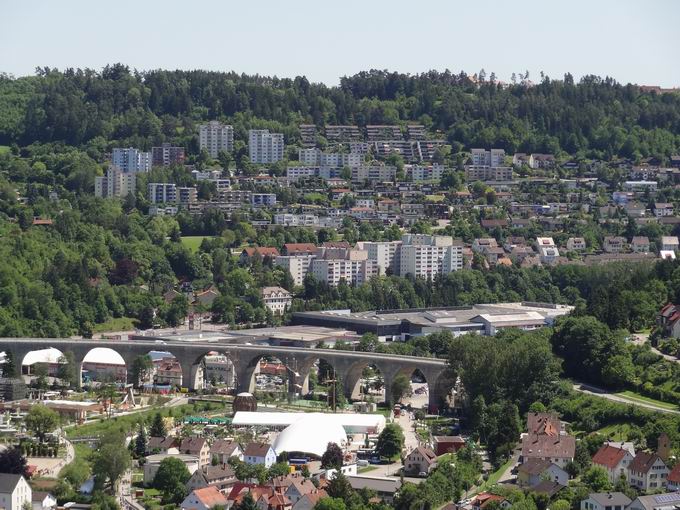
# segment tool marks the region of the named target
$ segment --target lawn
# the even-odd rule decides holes
[[[181,243],[186,247],[193,252],[197,252],[204,238],[213,238],[210,236],[181,236]]]
[[[479,487],[479,493],[489,489],[497,483],[503,473],[508,469],[509,469],[513,462],[513,458],[510,458],[497,470],[490,474],[488,479]]]
[[[662,408],[672,410],[677,410],[678,406],[670,403],[657,400],[641,395],[629,390],[618,393],[616,395],[629,399],[633,401],[641,402],[655,405]]]
[[[0,155],[7,153],[9,153],[11,150],[9,146],[1,145],[0,146]]]
[[[94,333],[103,333],[108,332],[127,331],[135,329],[135,324],[134,319],[126,317],[122,317],[120,318],[113,318],[103,323],[94,325],[93,330]]]
[[[630,429],[630,425],[627,423],[619,423],[617,424],[611,424],[596,431],[598,433],[614,441],[627,441]]]

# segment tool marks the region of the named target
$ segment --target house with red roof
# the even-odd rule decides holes
[[[182,510],[209,510],[217,506],[227,507],[228,503],[227,498],[218,490],[216,486],[210,486],[192,491],[183,501],[180,506]]]
[[[676,338],[680,338],[680,306],[668,302],[661,310],[657,316],[657,325],[664,336]]]
[[[607,471],[610,482],[615,483],[623,476],[628,480],[628,467],[634,458],[630,451],[626,449],[613,446],[609,444],[605,444],[596,452],[592,459],[593,464],[601,467]]]
[[[503,496],[493,494],[486,492],[482,492],[476,496],[473,500],[471,504],[473,510],[481,510],[487,507],[490,503],[495,501],[501,509],[505,510],[511,507],[512,503],[508,499]]]
[[[680,491],[680,463],[675,465],[668,475],[667,480],[667,490],[673,492]]]
[[[258,256],[263,260],[268,259],[272,260],[280,255],[279,250],[275,247],[245,247],[242,251],[239,259],[240,263],[244,264],[251,260],[253,257]]]

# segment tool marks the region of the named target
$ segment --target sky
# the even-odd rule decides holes
[[[555,80],[570,71],[576,79],[585,74],[610,76],[623,83],[680,87],[680,0],[347,0],[331,2],[326,0],[108,0],[0,0],[0,72],[21,76],[33,74],[36,67],[85,67],[100,69],[107,64],[120,62],[138,70],[161,69],[207,69],[286,77],[305,75],[311,81],[335,85],[341,77],[372,68],[418,74],[432,69],[474,73],[484,68],[488,76],[493,70],[499,79],[509,81],[512,73],[530,72],[530,78],[539,82],[541,70]]]

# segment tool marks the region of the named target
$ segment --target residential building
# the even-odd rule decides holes
[[[433,438],[434,450],[437,456],[440,456],[446,453],[454,453],[463,447],[466,443],[464,439],[460,436],[434,436]]]
[[[206,124],[199,125],[199,145],[201,150],[206,149],[212,158],[217,158],[220,151],[230,152],[233,151],[233,141],[234,143],[233,127],[230,125],[223,124],[218,121],[211,121]]]
[[[133,148],[114,148],[112,152],[112,165],[118,169],[126,173],[130,173],[149,172],[152,166],[152,158],[150,152],[143,152]]]
[[[55,510],[57,507],[57,499],[51,494],[47,492],[37,491],[32,491],[32,510]]]
[[[674,236],[662,236],[661,241],[661,250],[666,251],[670,251],[675,252],[679,251],[679,242],[678,237]]]
[[[229,491],[235,485],[238,480],[232,467],[226,463],[222,463],[215,465],[208,465],[194,472],[186,483],[185,486],[189,492],[211,486],[215,487],[221,492]]]
[[[567,464],[573,460],[575,453],[575,440],[573,436],[564,435],[526,434],[522,439],[521,460],[525,462],[532,458],[548,460],[562,468],[565,468]]]
[[[593,457],[592,461],[594,465],[599,466],[606,470],[611,483],[615,484],[623,475],[627,480],[628,476],[628,467],[635,456],[627,449],[605,444],[599,449]]]
[[[498,167],[503,166],[505,157],[505,151],[502,149],[493,149],[489,150],[481,149],[471,149],[471,158],[473,166],[479,166]]]
[[[538,484],[543,480],[547,480],[558,483],[563,486],[568,485],[569,476],[567,472],[562,468],[549,460],[536,458],[530,458],[523,463],[518,467],[517,484],[521,487],[532,487]]]
[[[224,383],[231,387],[234,383],[235,375],[234,365],[228,356],[215,351],[211,351],[203,357],[203,368],[204,378],[206,382]],[[212,446],[211,448],[211,460],[212,458]]]
[[[513,177],[512,172],[512,167],[504,167],[500,166],[496,167],[486,166],[477,166],[473,165],[465,167],[465,177],[468,182],[477,181],[511,181]]]
[[[631,241],[630,246],[634,253],[646,253],[650,251],[650,243],[648,237],[644,236],[634,236]]]
[[[434,236],[418,234],[407,234],[402,237],[402,243],[399,256],[399,276],[405,276],[409,273],[415,277],[433,278],[439,275],[444,275],[463,268],[463,243],[455,241],[449,236]]]
[[[288,270],[292,277],[294,284],[298,286],[302,285],[311,265],[312,261],[315,257],[314,255],[295,255],[291,256],[276,256],[274,264]]]
[[[261,464],[267,469],[276,462],[276,455],[270,444],[251,442],[245,447],[244,454],[244,462],[248,464]]]
[[[24,477],[19,474],[14,474],[0,473],[0,508],[7,510],[23,510],[25,506],[32,507],[32,491],[30,486]]]
[[[373,242],[366,241],[357,243],[357,248],[368,252],[368,259],[376,261],[380,275],[384,275],[389,268],[392,272],[398,273],[400,266],[400,249],[403,241],[393,241]]]
[[[114,167],[109,167],[106,172],[105,176],[95,177],[95,196],[103,198],[118,197],[125,197],[129,194],[134,194],[136,189],[136,173],[126,173]]]
[[[179,187],[176,189],[177,201],[178,203],[183,204],[195,203],[198,199],[198,193],[196,187]]]
[[[406,167],[406,171],[407,175],[410,175],[413,182],[430,181],[440,181],[447,168],[439,164],[429,165],[430,166],[418,165],[410,165]]]
[[[272,193],[252,193],[251,198],[251,205],[254,207],[270,207],[276,205],[276,194]]]
[[[175,164],[183,164],[185,159],[185,151],[183,147],[176,147],[168,143],[164,143],[160,146],[152,147],[151,156],[152,154],[152,166],[169,166]]]
[[[338,142],[356,141],[363,139],[359,128],[355,125],[325,125],[325,133],[326,137],[329,141]]]
[[[275,214],[273,218],[273,223],[278,225],[293,226],[304,226],[309,227],[318,225],[320,220],[319,216],[312,214],[300,214],[282,213],[280,214]]]
[[[433,450],[422,446],[418,446],[407,455],[404,462],[404,469],[405,473],[417,476],[427,476],[437,465],[437,456]]]
[[[227,463],[231,457],[235,457],[242,461],[244,458],[244,454],[238,442],[232,440],[216,439],[210,447],[210,452],[211,460],[216,457],[219,464],[223,464]]]
[[[560,256],[559,251],[551,237],[537,237],[536,242],[536,247],[541,263],[548,265],[555,264]]]
[[[338,168],[360,166],[363,161],[363,155],[358,153],[326,152],[316,148],[304,149],[299,149],[298,154],[300,163],[307,166]]]
[[[669,303],[662,308],[657,317],[656,323],[664,336],[676,338],[680,338],[680,306]]]
[[[654,494],[656,495],[639,496],[629,504],[626,510],[676,510],[680,504],[680,492],[672,492],[674,493]]]
[[[674,212],[674,207],[672,203],[654,203],[654,214],[657,218],[669,216],[673,216]]]
[[[362,183],[367,181],[373,184],[381,182],[393,182],[396,178],[396,166],[378,165],[367,166],[364,165],[351,168],[351,181],[354,183]]]
[[[177,202],[177,191],[175,183],[148,183],[148,198],[151,203],[156,203]]]
[[[673,468],[668,475],[667,480],[667,489],[670,491],[680,491],[680,464],[676,464]]]
[[[356,476],[347,476],[347,479],[354,490],[368,489],[376,493],[376,496],[389,505],[393,500],[395,494],[399,491],[401,484],[399,477],[381,477],[373,476],[360,475]]]
[[[302,146],[307,148],[316,146],[317,137],[317,133],[318,134],[316,125],[312,124],[300,124],[299,129],[301,138]]]
[[[645,191],[653,192],[657,191],[657,181],[626,181],[624,184],[624,191],[631,192],[647,192]]]
[[[603,244],[603,250],[607,253],[621,253],[625,251],[627,247],[627,243],[624,237],[616,236],[605,236]]]
[[[669,469],[661,458],[656,453],[638,452],[635,457],[630,463],[628,467],[628,480],[631,485],[642,491],[655,490],[665,487]]]
[[[626,495],[620,492],[608,492],[604,493],[590,493],[587,498],[581,501],[581,510],[625,510],[632,501]]]
[[[502,510],[507,510],[513,505],[506,497],[486,492],[481,493],[477,494],[471,503],[472,510],[484,510],[491,504],[495,504]]]
[[[210,447],[207,441],[204,437],[190,437],[182,439],[178,449],[179,449],[180,453],[186,455],[193,455],[199,459],[199,467],[205,466],[211,463]]]
[[[316,255],[317,251],[316,245],[312,243],[288,243],[284,244],[282,253],[289,256],[302,255]]]
[[[568,251],[582,251],[586,249],[585,239],[581,237],[571,237],[567,240],[566,247]]]
[[[343,255],[338,253],[326,255],[322,258],[318,257],[312,260],[310,267],[310,271],[318,281],[324,282],[330,286],[335,287],[343,280],[349,285],[360,285],[379,273],[377,262],[368,258],[367,252],[359,250],[344,250],[347,252]]]
[[[545,169],[554,168],[556,163],[554,155],[550,154],[542,154],[534,153],[529,156],[528,163],[531,169]]]
[[[275,247],[247,247],[243,249],[239,258],[239,262],[243,264],[249,262],[254,256],[258,256],[264,261],[268,260],[266,259],[273,260],[279,256],[279,250]]]
[[[249,148],[250,162],[258,164],[267,164],[274,163],[283,159],[284,145],[284,138],[282,133],[271,133],[267,130],[249,130]]]
[[[216,486],[210,485],[210,486],[194,490],[184,499],[180,505],[181,510],[210,510],[218,506],[224,508],[229,507],[229,503],[225,495],[220,492]]]
[[[292,305],[292,295],[287,290],[280,287],[265,287],[261,289],[261,296],[265,306],[267,308],[275,315],[282,315]]]

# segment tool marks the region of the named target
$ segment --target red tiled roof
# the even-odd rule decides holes
[[[603,445],[592,458],[592,463],[604,466],[610,469],[614,469],[621,461],[625,456],[627,452],[626,450],[608,445]]]
[[[204,504],[208,508],[212,508],[218,505],[225,506],[228,504],[227,498],[214,486],[210,486],[203,488],[194,490],[193,492],[196,498]]]
[[[676,464],[671,471],[668,476],[667,479],[668,482],[672,482],[677,484],[680,483],[680,464]]]

